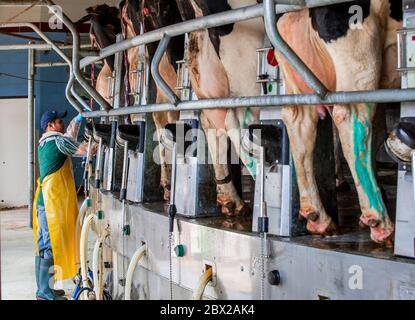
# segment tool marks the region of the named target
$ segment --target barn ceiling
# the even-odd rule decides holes
[[[48,13],[48,9],[42,6],[35,6],[31,7],[26,4],[30,1],[21,1],[27,5],[15,5],[14,3],[20,2],[16,0],[14,1],[0,1],[0,23],[13,22],[48,22],[52,15]],[[99,4],[107,4],[113,6],[117,6],[120,0],[55,0],[56,5],[61,6],[63,10],[69,18],[75,21],[85,15],[85,10],[87,7]]]

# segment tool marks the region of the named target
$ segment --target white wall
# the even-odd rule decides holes
[[[28,124],[27,98],[22,99],[0,99],[0,208],[18,207],[28,205],[28,171],[27,166],[28,144]]]
[[[29,6],[12,6],[0,6],[0,22],[48,22],[51,16],[48,12],[48,8],[41,6],[36,6],[25,12],[23,11]],[[75,21],[82,17],[86,14],[85,9],[90,6],[98,4],[106,4],[110,6],[118,6],[119,0],[55,0],[54,3],[61,6],[66,15],[73,21]],[[19,15],[18,18],[14,16]],[[12,17],[13,19],[9,21]]]

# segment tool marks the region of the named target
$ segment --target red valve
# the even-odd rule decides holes
[[[278,65],[278,62],[275,56],[275,50],[273,49],[269,49],[267,55],[267,60],[268,64],[274,67]]]

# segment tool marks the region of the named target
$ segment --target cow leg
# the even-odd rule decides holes
[[[228,135],[225,126],[225,122],[227,111],[223,109],[221,110],[204,110],[201,114],[201,124],[206,133],[209,151],[212,159],[214,169],[217,188],[217,203],[220,208],[222,213],[229,216],[245,215],[248,211],[245,203],[239,196],[235,187],[231,179],[231,175],[227,161],[228,147]]]
[[[158,147],[159,149],[159,160],[161,168],[160,184],[163,189],[164,194],[163,199],[168,202],[170,198],[170,193],[171,169],[171,165],[168,164],[166,160],[166,155],[168,151],[160,142],[161,141],[162,131],[167,123],[168,123],[166,114],[162,112],[157,113],[153,113],[153,118],[155,125],[158,139],[159,143]]]
[[[361,103],[360,104],[342,105],[335,105],[333,109],[333,119],[338,129],[344,155],[350,168],[358,194],[362,214],[360,219],[363,224],[368,225],[371,229],[371,238],[376,242],[384,242],[392,236],[394,227],[389,217],[379,188],[374,173],[372,157],[372,144],[373,122],[376,111],[376,105]],[[327,48],[333,60],[337,76],[337,91],[374,90],[378,88],[381,76],[382,54],[380,36],[376,31],[376,20],[369,17],[363,25],[363,30],[350,30],[347,36],[327,44]]]
[[[290,141],[291,151],[295,165],[296,174],[300,197],[300,214],[307,219],[307,229],[311,234],[330,235],[336,231],[336,227],[329,215],[326,212],[320,198],[314,172],[314,166],[313,162],[319,116],[314,107],[304,106],[288,106],[283,108],[282,113],[282,117],[287,129]]]
[[[393,224],[390,220],[377,183],[374,172],[372,158],[372,133],[373,131],[372,122],[376,107],[374,104],[357,104],[349,106],[335,106],[333,112],[334,121],[339,130],[340,137],[342,144],[344,154],[352,173],[358,195],[362,213],[361,222],[371,228],[371,238],[376,242],[382,242],[388,239],[392,234],[394,229]]]

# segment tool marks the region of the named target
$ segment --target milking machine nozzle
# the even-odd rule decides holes
[[[169,232],[173,232],[174,230],[174,219],[177,212],[177,208],[176,208],[175,204],[169,204],[168,208],[169,222]]]

